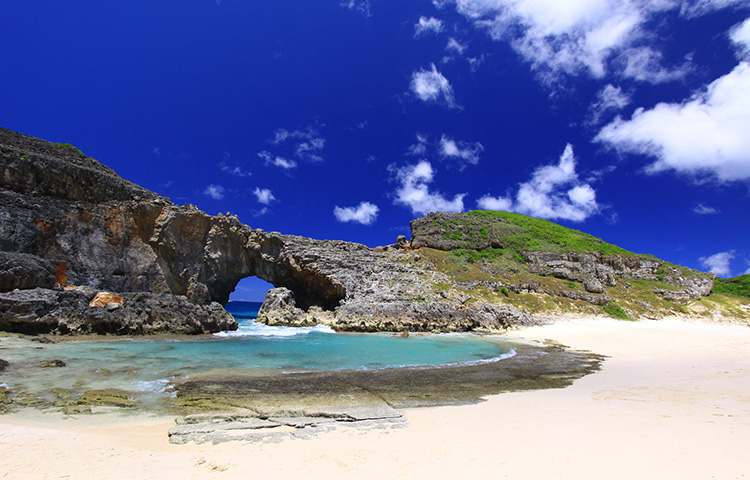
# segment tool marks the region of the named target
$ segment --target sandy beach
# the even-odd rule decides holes
[[[514,479],[623,479],[627,478],[734,479],[750,477],[750,338],[750,327],[670,320],[626,322],[604,319],[580,319],[516,331],[511,335],[532,340],[549,340],[608,356],[600,372],[584,377],[568,388],[499,394],[475,405],[404,410],[405,425],[365,430],[340,428],[307,438],[292,438],[274,443],[233,442],[216,445],[171,445],[166,434],[175,419],[164,417],[98,415],[74,417],[28,412],[0,416],[0,479],[106,478],[117,479],[180,478],[331,478],[465,478],[482,475]]]

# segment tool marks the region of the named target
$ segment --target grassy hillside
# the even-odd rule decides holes
[[[515,213],[495,211],[479,210],[468,212],[466,216],[483,218],[489,225],[496,224],[498,219],[518,228],[508,229],[508,234],[503,237],[505,248],[519,252],[526,251],[543,251],[564,253],[577,252],[596,252],[604,254],[631,255],[635,254],[615,245],[607,243],[601,239],[580,231],[568,228],[546,220]]]
[[[695,300],[688,292],[695,283],[709,282],[713,275],[664,262],[651,255],[634,253],[589,234],[548,221],[515,213],[492,211],[472,211],[461,214],[433,213],[412,222],[412,234],[425,258],[449,278],[451,282],[434,284],[434,292],[446,298],[458,298],[462,301],[512,305],[531,313],[556,315],[569,313],[578,314],[606,315],[620,319],[659,318],[671,315],[702,316],[720,316],[750,320],[750,299],[736,296],[743,295],[750,297],[750,275],[718,282],[713,294]],[[528,252],[546,252],[560,254],[591,252],[607,256],[585,272],[566,260],[561,264],[540,265]],[[631,267],[612,271],[615,277],[600,289],[591,287],[590,282],[602,270],[623,262]]]
[[[724,279],[718,278],[716,279],[713,291],[715,293],[737,296],[750,297],[750,274],[743,275],[728,279]]]

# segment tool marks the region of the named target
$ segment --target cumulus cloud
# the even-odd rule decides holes
[[[256,187],[253,192],[258,202],[265,205],[269,205],[276,200],[270,189],[266,188],[262,188]]]
[[[634,153],[653,157],[657,160],[648,167],[649,172],[672,170],[700,178],[714,178],[720,181],[734,181],[750,179],[750,64],[742,61],[733,71],[711,83],[706,89],[680,104],[670,104],[662,103],[649,110],[637,109],[629,120],[617,119],[603,128],[596,137],[597,141],[605,143],[618,151]]]
[[[494,197],[490,195],[486,195],[478,199],[477,204],[480,209],[488,210],[503,211],[513,211],[513,203],[512,199],[505,197]]]
[[[443,21],[437,18],[421,16],[418,22],[414,26],[414,36],[416,37],[428,33],[432,33],[436,34],[441,32],[443,29]]]
[[[463,199],[466,194],[458,194],[449,200],[438,192],[430,192],[429,185],[434,179],[434,172],[430,163],[423,160],[414,165],[404,167],[395,170],[396,178],[400,184],[395,193],[395,203],[409,207],[414,214],[422,215],[433,211],[460,212],[464,209]]]
[[[568,143],[557,165],[548,165],[539,167],[534,171],[530,180],[520,184],[514,200],[509,197],[494,197],[490,195],[486,195],[480,198],[477,203],[480,208],[492,210],[507,210],[548,219],[560,219],[581,222],[599,211],[594,189],[590,185],[580,181],[575,170],[576,163],[572,146]]]
[[[565,76],[586,74],[598,78],[611,74],[652,83],[666,82],[680,78],[689,71],[683,66],[670,67],[662,65],[663,59],[661,53],[649,47],[659,27],[656,15],[674,10],[684,17],[696,17],[747,0],[467,0],[455,0],[456,9],[477,27],[486,30],[493,39],[506,42],[536,71],[541,81],[550,85],[557,83]]]
[[[720,212],[716,208],[705,205],[701,203],[702,204],[699,204],[693,208],[693,212],[700,215],[711,215],[719,213]]]
[[[425,102],[441,102],[450,107],[455,107],[453,89],[449,81],[439,72],[433,63],[430,70],[420,70],[413,73],[411,83],[411,90],[417,98]]]
[[[742,23],[733,28],[730,34],[730,39],[738,46],[738,55],[741,57],[750,57],[750,17]]]
[[[225,190],[223,186],[214,184],[210,184],[204,189],[203,194],[215,200],[219,200],[223,199],[225,194]]]
[[[724,252],[720,252],[706,257],[702,257],[699,259],[702,266],[712,272],[721,277],[731,277],[730,262],[735,256],[735,251],[726,251]]]
[[[602,77],[606,71],[606,59],[614,50],[626,44],[644,20],[642,11],[631,3],[614,0],[457,0],[458,11],[481,26],[487,28],[493,39],[508,41],[515,50],[549,81],[559,73],[576,74],[586,71],[596,77]]]
[[[334,214],[337,220],[341,222],[353,222],[365,225],[371,224],[376,220],[379,209],[377,206],[369,202],[361,202],[357,207],[343,207],[336,206],[334,209]]]
[[[470,143],[471,142],[456,141],[444,135],[440,138],[440,154],[444,157],[460,159],[469,164],[477,165],[479,157],[484,148],[482,144],[478,142]]]

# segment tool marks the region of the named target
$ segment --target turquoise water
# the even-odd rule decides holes
[[[40,344],[21,339],[5,338],[0,343],[0,358],[10,361],[11,367],[0,375],[0,383],[37,392],[54,388],[76,389],[115,388],[145,392],[168,392],[170,382],[200,374],[210,374],[211,370],[244,369],[281,373],[317,370],[374,369],[498,361],[514,354],[510,346],[471,335],[412,335],[406,338],[385,334],[341,334],[323,326],[308,328],[270,327],[254,322],[260,303],[232,302],[226,306],[240,324],[239,330],[193,339],[136,339],[97,341],[67,341],[54,344]],[[40,368],[39,361],[62,359],[67,365],[62,368]]]

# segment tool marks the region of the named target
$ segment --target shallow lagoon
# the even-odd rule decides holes
[[[89,340],[67,340],[51,344],[33,342],[27,339],[7,337],[0,342],[0,356],[12,365],[0,375],[0,383],[17,392],[22,391],[54,403],[51,393],[55,388],[79,392],[94,389],[119,389],[138,393],[147,404],[172,394],[173,383],[229,370],[275,375],[308,372],[355,370],[371,371],[401,367],[423,367],[471,365],[500,361],[515,354],[512,344],[475,335],[411,335],[405,338],[398,335],[336,333],[327,327],[301,328],[270,327],[254,322],[260,303],[230,302],[227,307],[241,325],[237,331],[196,338],[145,338]],[[62,360],[66,367],[42,367],[43,362]]]

